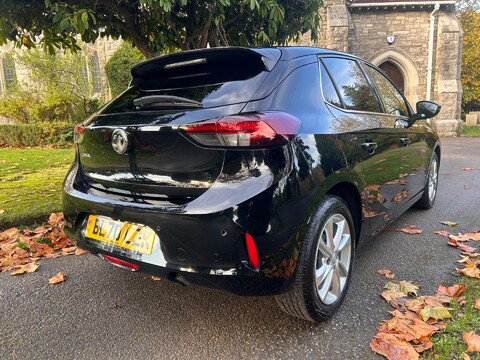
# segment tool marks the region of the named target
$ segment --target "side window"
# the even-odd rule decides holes
[[[368,73],[372,79],[378,89],[379,95],[385,107],[385,112],[389,114],[393,114],[405,116],[409,116],[408,107],[403,97],[400,93],[390,81],[380,72],[372,67],[367,65],[365,67]]]
[[[340,98],[330,77],[323,64],[322,63],[320,64],[321,68],[321,78],[322,90],[325,101],[326,101],[331,104],[339,107],[343,107]]]
[[[374,112],[379,112],[375,97],[365,77],[356,61],[339,58],[323,58],[322,60],[337,85],[337,87],[346,109],[351,110]]]

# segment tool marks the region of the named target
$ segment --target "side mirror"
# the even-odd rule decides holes
[[[414,116],[415,120],[427,119],[431,118],[435,116],[440,112],[441,106],[433,102],[429,101],[421,101],[416,103],[416,112],[417,112]]]

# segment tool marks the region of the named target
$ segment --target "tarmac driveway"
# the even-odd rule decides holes
[[[438,197],[434,208],[429,211],[411,209],[391,226],[397,228],[413,224],[424,231],[419,236],[387,231],[383,232],[361,250],[357,257],[352,285],[341,311],[331,321],[317,325],[292,318],[279,311],[273,299],[261,297],[241,298],[225,293],[198,287],[185,287],[165,281],[153,281],[138,273],[131,273],[112,267],[95,256],[87,255],[42,261],[38,272],[15,277],[0,273],[0,359],[238,359],[375,359],[380,358],[369,350],[369,344],[379,322],[388,317],[389,307],[379,296],[386,279],[376,273],[378,269],[387,268],[396,273],[396,280],[409,280],[419,285],[421,294],[432,294],[440,282],[450,286],[455,280],[454,270],[459,251],[447,246],[444,237],[432,234],[434,230],[447,229],[438,222],[442,220],[459,221],[459,227],[455,231],[472,231],[480,228],[480,139],[460,138],[441,139],[443,144]],[[61,270],[70,277],[66,282],[56,285],[49,285],[47,280]],[[472,171],[462,171],[462,168],[476,168]]]

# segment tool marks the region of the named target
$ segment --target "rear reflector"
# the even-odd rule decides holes
[[[84,135],[84,127],[80,124],[74,126],[74,142],[76,143],[80,143],[80,145],[83,141]]]
[[[104,254],[99,254],[99,257],[103,258],[105,260],[115,266],[131,271],[137,271],[139,268],[139,266],[135,264]]]
[[[226,148],[261,148],[275,146],[280,146],[286,144],[294,135],[298,134],[301,125],[300,120],[284,112],[267,112],[263,113],[254,113],[242,114],[212,119],[198,123],[185,125],[181,127],[190,138],[202,145],[207,147]]]
[[[245,236],[245,244],[246,246],[248,259],[250,263],[255,269],[259,269],[260,267],[258,253],[256,245],[253,238],[250,234],[246,233]]]

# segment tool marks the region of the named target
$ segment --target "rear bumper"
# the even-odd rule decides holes
[[[109,254],[138,265],[140,271],[172,280],[180,278],[185,282],[224,290],[241,295],[270,295],[285,292],[290,288],[297,259],[299,233],[307,202],[299,197],[297,202],[282,204],[282,197],[274,195],[279,193],[273,174],[265,169],[259,176],[238,181],[227,186],[220,181],[203,195],[186,205],[157,205],[123,202],[116,197],[109,198],[106,193],[101,196],[81,181],[77,166],[73,165],[64,182],[63,204],[66,223],[64,232],[77,241],[78,246],[91,252]],[[148,255],[119,248],[85,237],[86,220],[90,214],[109,217],[116,220],[147,225],[158,235],[152,254]],[[253,269],[248,260],[244,239],[246,231],[255,238],[260,260],[260,270]]]

